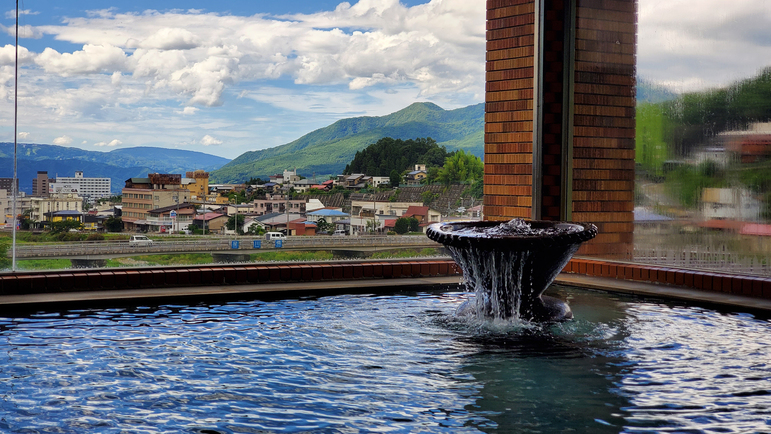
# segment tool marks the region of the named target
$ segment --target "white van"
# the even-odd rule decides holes
[[[286,240],[286,236],[282,233],[278,232],[267,232],[265,235],[265,239],[269,241],[280,240]]]
[[[129,241],[129,245],[132,246],[149,246],[153,245],[153,240],[149,239],[147,236],[143,235],[131,235]]]
[[[347,235],[345,230],[335,230],[333,234],[333,236],[345,236]]]

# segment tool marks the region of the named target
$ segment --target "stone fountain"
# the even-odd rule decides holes
[[[441,223],[432,224],[427,231],[427,237],[447,246],[453,258],[462,269],[467,287],[474,290],[477,297],[459,308],[459,314],[474,314],[486,318],[517,319],[529,321],[561,321],[571,319],[572,313],[568,305],[559,299],[542,295],[584,241],[594,238],[598,232],[594,224],[515,219],[508,222],[481,221]]]

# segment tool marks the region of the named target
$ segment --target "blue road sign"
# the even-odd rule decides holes
[[[237,240],[232,240],[231,243],[231,249],[239,249],[239,241]]]
[[[282,248],[283,244],[283,241],[281,240],[275,240],[275,247],[278,248]]]
[[[260,249],[261,247],[261,240],[253,240],[253,248],[256,249]]]

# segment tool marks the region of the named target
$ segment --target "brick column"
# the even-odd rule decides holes
[[[601,232],[595,240],[584,245],[579,253],[606,257],[629,258],[632,252],[634,168],[634,111],[636,4],[634,0],[578,0],[575,5],[568,1],[556,0],[487,0],[487,79],[485,146],[485,215],[488,220],[506,220],[516,217],[593,222]]]

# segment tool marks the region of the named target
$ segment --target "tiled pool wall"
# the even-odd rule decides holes
[[[74,292],[134,290],[138,289],[254,285],[266,284],[362,281],[362,288],[366,288],[368,282],[392,279],[396,285],[398,279],[458,276],[460,282],[461,271],[453,260],[439,258],[424,260],[364,261],[276,264],[233,264],[152,268],[112,269],[78,269],[55,271],[35,271],[0,274],[0,296]],[[727,274],[582,258],[573,258],[562,272],[589,276],[638,282],[767,299],[771,300],[771,278]]]

